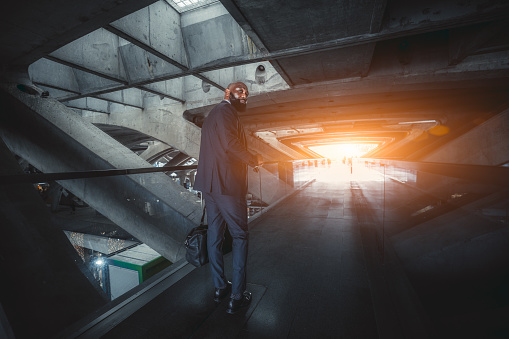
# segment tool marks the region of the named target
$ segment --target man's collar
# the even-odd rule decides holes
[[[223,99],[223,101],[225,101],[229,103],[230,104],[232,103],[228,100],[227,99]]]

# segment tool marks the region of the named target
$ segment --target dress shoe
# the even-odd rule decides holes
[[[230,314],[234,314],[238,312],[240,309],[249,305],[252,297],[250,292],[245,291],[243,294],[242,298],[238,300],[231,298],[230,299],[226,312]]]
[[[217,288],[215,289],[214,300],[217,304],[218,303],[226,296],[231,292],[232,285],[230,281],[227,281],[226,287],[221,289],[219,288]]]

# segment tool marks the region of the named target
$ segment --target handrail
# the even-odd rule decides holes
[[[83,171],[68,172],[46,173],[26,174],[6,175],[0,176],[0,184],[36,183],[58,180],[64,180],[88,178],[113,176],[150,173],[197,169],[197,165],[191,165],[189,166],[155,167],[124,169],[95,170]],[[270,161],[263,164],[273,164],[287,162],[294,162],[292,161]]]
[[[495,185],[509,186],[509,167],[481,165],[459,164],[423,162],[415,162],[396,160],[369,158],[358,158],[358,161],[365,161],[373,163],[377,163],[442,175]],[[0,176],[0,184],[37,183],[58,180],[64,180],[88,178],[126,175],[187,170],[196,169],[198,165],[191,165],[189,166],[155,167],[124,169],[97,170],[68,172],[27,174],[7,175]],[[272,164],[290,162],[297,162],[311,160],[324,160],[322,159],[298,159],[300,160],[280,161],[272,161],[264,162],[264,164]]]
[[[188,166],[157,167],[136,168],[132,169],[121,169],[99,170],[82,171],[70,172],[50,173],[22,174],[0,176],[0,184],[36,183],[45,182],[56,180],[64,180],[112,176],[138,174],[161,172],[167,172],[179,170],[185,170],[196,169],[198,165],[192,165]]]
[[[397,160],[378,159],[368,158],[359,158],[359,161],[365,161],[382,164],[386,166],[392,166],[436,174],[479,182],[486,184],[495,185],[509,186],[509,167],[506,167],[483,165],[460,164],[425,162],[413,162]]]

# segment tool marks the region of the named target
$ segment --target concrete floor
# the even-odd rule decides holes
[[[63,332],[62,337],[97,338],[420,338],[507,338],[507,323],[506,282],[509,276],[491,277],[478,286],[465,279],[462,286],[441,279],[441,290],[429,289],[409,274],[391,241],[394,232],[415,225],[407,217],[414,211],[429,205],[432,197],[399,182],[386,179],[377,171],[357,164],[351,173],[350,168],[339,163],[331,166],[301,167],[296,177],[309,179],[311,171],[316,180],[292,196],[250,221],[250,245],[248,261],[248,290],[254,294],[250,307],[233,316],[225,313],[227,301],[215,306],[212,298],[213,287],[208,265],[196,269],[184,260],[179,261]],[[466,214],[471,223],[506,229],[503,225],[475,219],[470,205],[466,205],[454,213]],[[225,259],[227,277],[231,277],[231,253]],[[461,231],[470,225],[458,218]],[[427,223],[438,223],[439,229],[443,223],[439,217]],[[451,211],[446,208],[442,210],[447,217]]]
[[[253,294],[253,301],[248,309],[233,316],[225,313],[226,301],[218,306],[214,305],[212,298],[213,288],[208,265],[194,270],[160,295],[109,331],[103,338],[287,338],[378,338],[378,333],[360,230],[356,220],[349,180],[334,180],[324,177],[332,173],[325,171],[319,175],[319,179],[301,192],[270,211],[250,225],[250,243],[248,269],[248,288]],[[231,255],[226,256],[227,276],[231,276]]]

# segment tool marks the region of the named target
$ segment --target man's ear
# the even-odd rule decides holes
[[[225,95],[224,99],[226,100],[230,100],[230,90],[228,87],[225,91]]]

